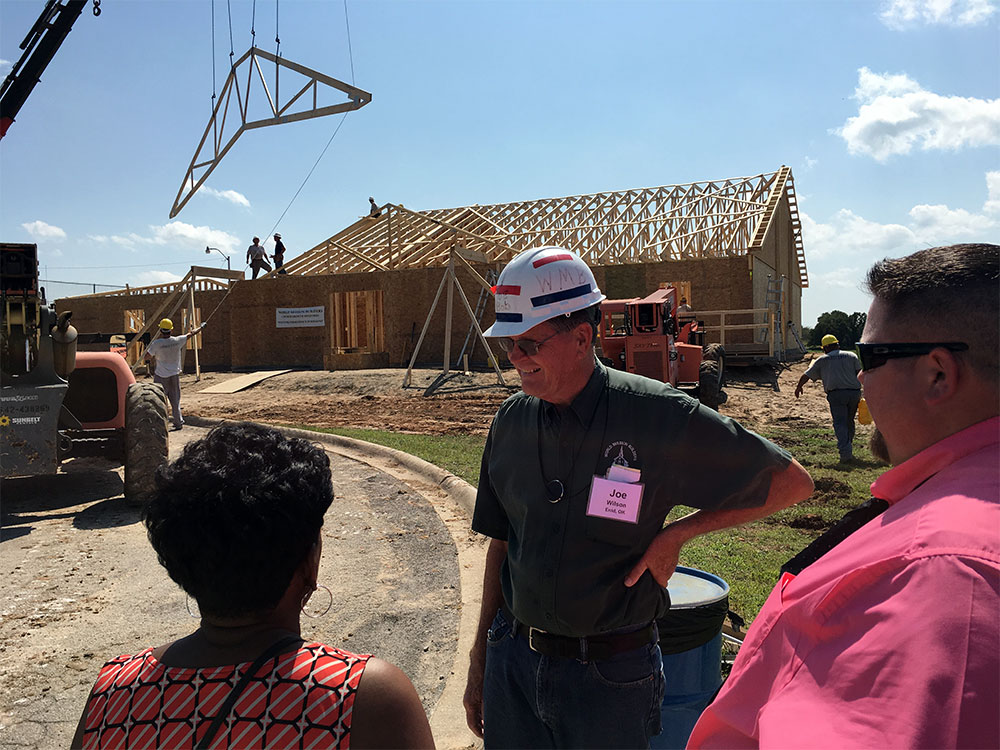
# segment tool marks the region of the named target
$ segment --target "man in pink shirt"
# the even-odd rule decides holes
[[[872,484],[872,498],[790,561],[750,630],[727,683],[693,729],[688,747],[879,748],[1000,747],[1000,379],[998,372],[1000,301],[1000,246],[979,244],[931,248],[900,259],[880,261],[868,273],[867,284],[874,297],[859,350],[866,398],[877,428],[871,444],[876,455],[895,466]]]

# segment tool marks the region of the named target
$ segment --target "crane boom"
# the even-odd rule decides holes
[[[40,79],[43,72],[59,48],[86,4],[88,0],[68,0],[64,3],[54,0],[47,0],[45,8],[21,44],[22,55],[0,86],[0,139],[4,136],[31,92]]]

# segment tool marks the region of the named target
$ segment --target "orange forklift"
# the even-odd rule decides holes
[[[696,319],[679,324],[677,314],[678,290],[667,286],[643,298],[605,300],[601,305],[601,318],[598,334],[602,360],[607,365],[668,383],[714,409],[726,401],[726,396],[722,388],[724,381],[725,351],[719,344],[704,345],[705,332]]]

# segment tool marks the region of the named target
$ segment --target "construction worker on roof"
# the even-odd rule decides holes
[[[283,274],[287,275],[287,271],[284,267],[284,261],[285,247],[282,241],[282,235],[276,232],[273,236],[275,242],[275,246],[272,255],[274,263],[274,268],[277,274]]]
[[[662,382],[605,367],[595,358],[595,332],[603,296],[589,267],[569,249],[547,246],[521,252],[504,268],[495,290],[496,322],[485,332],[505,351],[520,377],[523,390],[502,403],[491,426],[482,461],[472,529],[491,538],[485,567],[483,598],[464,699],[469,727],[490,747],[648,747],[650,737],[659,733],[664,686],[656,621],[670,609],[666,587],[683,544],[695,536],[759,518],[806,498],[813,490],[809,475],[785,451]],[[668,511],[678,503],[701,509],[663,527]]]
[[[160,337],[151,342],[145,351],[145,360],[154,360],[154,382],[162,385],[171,407],[172,430],[181,430],[184,423],[180,403],[181,392],[180,383],[180,376],[183,371],[184,358],[187,340],[198,333],[206,326],[203,324],[191,330],[186,334],[173,335],[174,324],[170,318],[163,318],[159,325]]]
[[[256,279],[261,269],[266,268],[269,273],[272,269],[268,261],[268,257],[264,248],[260,244],[259,237],[254,236],[252,244],[247,248],[247,264],[252,268],[252,279]]]
[[[857,377],[862,368],[858,357],[853,352],[841,351],[838,339],[833,334],[825,334],[821,340],[824,355],[813,361],[797,383],[794,394],[796,398],[800,397],[806,383],[810,380],[821,379],[828,400],[841,463],[850,463],[853,459],[853,441],[855,434],[855,417],[861,397],[861,385]]]

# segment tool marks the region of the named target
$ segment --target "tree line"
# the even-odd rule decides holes
[[[804,337],[808,346],[813,347],[820,347],[822,336],[829,334],[836,336],[842,349],[853,349],[856,343],[861,337],[868,315],[864,312],[855,312],[848,314],[838,310],[834,310],[820,315],[814,327],[810,328],[806,327],[803,328]]]

